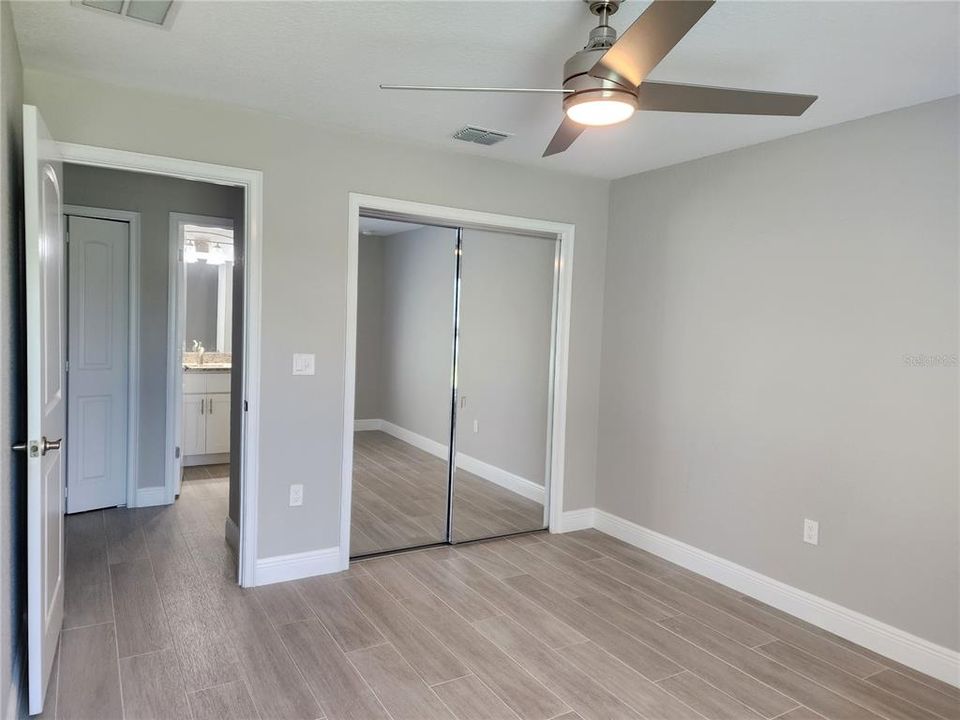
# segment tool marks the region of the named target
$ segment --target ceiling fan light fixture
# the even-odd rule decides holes
[[[624,122],[632,116],[636,110],[636,104],[618,99],[597,99],[571,105],[566,109],[566,113],[570,120],[579,124],[589,126],[607,126]]]

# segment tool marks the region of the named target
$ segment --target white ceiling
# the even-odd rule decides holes
[[[376,218],[360,217],[359,222],[359,227],[361,234],[366,235],[383,236],[387,236],[416,229],[423,227],[423,225],[399,221]]]
[[[821,97],[802,118],[767,118],[646,112],[619,127],[587,131],[567,153],[542,160],[540,156],[561,118],[559,97],[547,96],[398,93],[378,90],[378,83],[558,86],[564,60],[581,47],[594,20],[581,0],[494,2],[222,2],[182,1],[170,30],[148,27],[58,1],[14,3],[15,25],[25,66],[84,75],[109,82],[232,103],[318,123],[469,153],[588,175],[614,178],[958,93],[960,18],[956,2],[748,2],[720,0],[655,70],[650,79],[816,94]],[[495,147],[483,147],[452,140],[449,135],[466,123],[509,132],[513,137]],[[628,0],[613,20],[617,29],[624,29],[649,4],[644,0]]]

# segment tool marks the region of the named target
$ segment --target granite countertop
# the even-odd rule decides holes
[[[204,353],[201,363],[199,353],[193,352],[184,352],[182,358],[184,370],[190,372],[218,372],[229,371],[232,366],[232,357],[230,353],[222,353],[211,351]]]
[[[189,364],[185,363],[183,367],[186,372],[223,372],[230,371],[232,367],[230,363],[205,363],[201,365],[197,364]]]

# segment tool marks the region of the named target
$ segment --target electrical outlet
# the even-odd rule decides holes
[[[473,422],[473,432],[478,434],[479,430],[479,425],[478,420],[475,419]]]
[[[817,545],[819,544],[819,525],[818,521],[804,518],[803,537],[803,541],[808,544]]]
[[[303,484],[291,484],[289,492],[289,505],[292,507],[301,506],[303,503]]]

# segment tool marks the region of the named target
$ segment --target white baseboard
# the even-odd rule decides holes
[[[595,508],[586,508],[581,510],[566,511],[561,514],[559,527],[551,527],[549,532],[558,533],[564,533],[591,528],[595,527],[595,516],[596,512]]]
[[[545,496],[544,487],[513,473],[462,453],[457,453],[457,465],[464,470],[540,504],[544,503]],[[436,457],[446,460],[448,456],[447,446],[383,419],[355,420],[355,429],[359,431],[380,430]]]
[[[158,486],[160,487],[138,488],[136,496],[136,507],[150,507],[159,505],[168,504],[166,486]]]
[[[257,559],[256,564],[254,585],[264,585],[342,571],[339,546],[319,550]]]
[[[598,530],[704,576],[907,666],[953,685],[960,686],[960,653],[929,641],[870,617],[700,549],[599,509],[573,511],[571,523],[582,522],[588,512],[593,512],[593,526]],[[568,514],[564,512],[564,526]]]
[[[225,539],[228,545],[234,552],[239,557],[240,535],[239,526],[228,516],[225,519]]]

